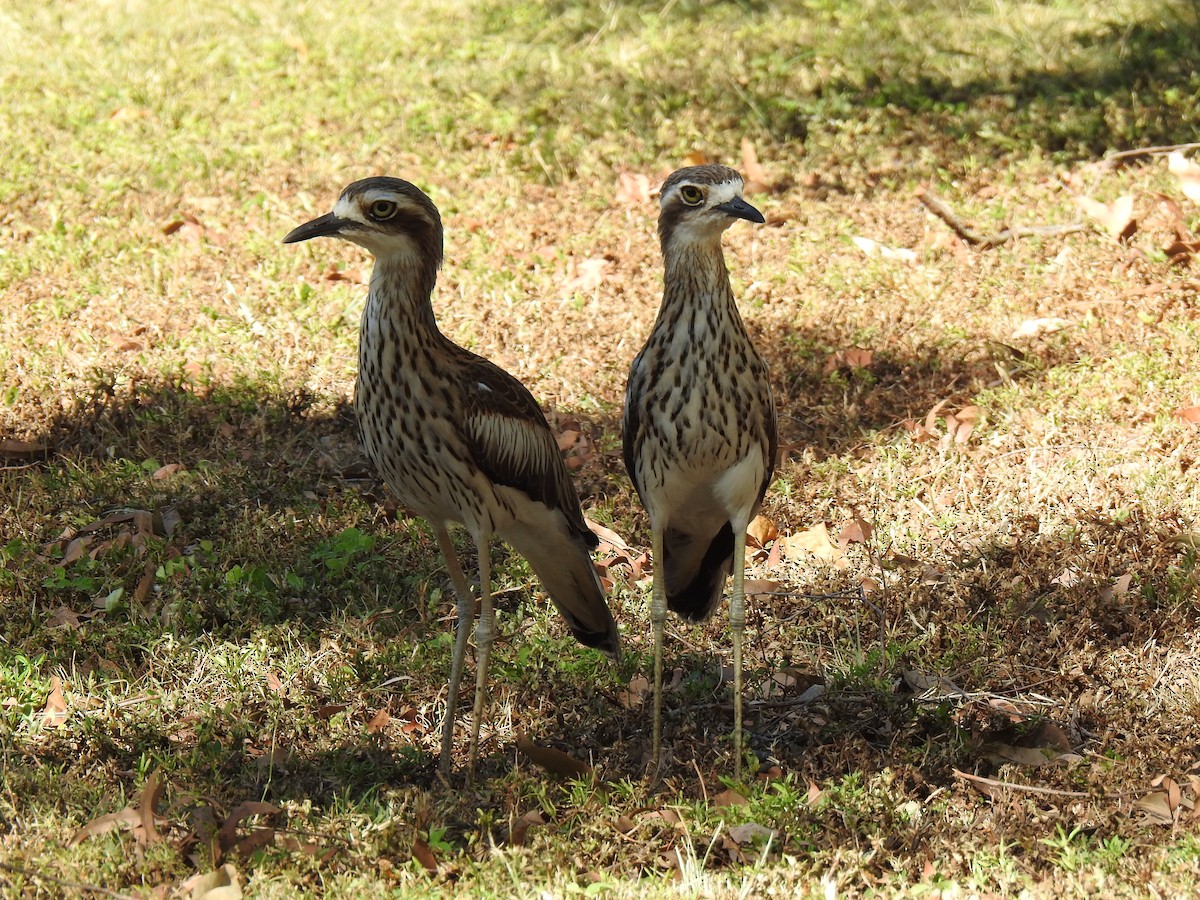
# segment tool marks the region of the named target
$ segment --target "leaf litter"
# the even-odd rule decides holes
[[[787,504],[777,496],[768,496],[766,514],[788,538],[821,521],[826,523],[825,545],[848,555],[855,584],[867,577],[857,566],[860,548],[841,536],[853,504],[870,510],[871,495],[865,474],[883,453],[864,436],[868,426],[885,430],[906,419],[919,421],[932,404],[944,402],[927,433],[928,440],[913,438],[905,466],[910,468],[915,498],[946,518],[947,526],[924,533],[894,506],[887,506],[883,516],[872,515],[885,548],[901,532],[898,548],[880,552],[889,563],[886,573],[871,569],[871,575],[901,599],[889,610],[899,622],[900,635],[909,614],[916,619],[915,633],[932,646],[945,639],[946,622],[972,621],[973,627],[1011,629],[1014,650],[1010,658],[985,645],[978,664],[987,667],[989,685],[1006,685],[1028,694],[1029,672],[1062,671],[1060,691],[1053,685],[1046,692],[1081,697],[1083,722],[1094,728],[1122,720],[1119,713],[1104,713],[1104,698],[1137,697],[1137,685],[1126,672],[1110,671],[1099,654],[1090,655],[1084,646],[1090,641],[1103,648],[1116,639],[1142,646],[1151,636],[1151,622],[1127,622],[1119,612],[1105,608],[1130,593],[1116,590],[1116,584],[1139,554],[1148,558],[1139,562],[1136,593],[1163,589],[1162,579],[1156,572],[1175,571],[1181,550],[1168,552],[1144,537],[1165,533],[1188,535],[1188,520],[1168,505],[1161,522],[1141,519],[1136,508],[1132,525],[1105,520],[1110,500],[1120,505],[1124,487],[1119,483],[1108,497],[1088,494],[1061,476],[1062,461],[1077,465],[1113,439],[1117,426],[1101,419],[1098,432],[1089,433],[1087,451],[1074,456],[1065,444],[1078,437],[1076,432],[1052,433],[1033,414],[1022,417],[1018,408],[1013,421],[988,428],[985,438],[1002,440],[984,458],[999,470],[989,490],[1007,476],[1006,461],[1017,460],[1023,466],[1021,488],[1028,492],[1017,504],[983,491],[980,470],[970,458],[939,454],[964,444],[967,449],[979,449],[978,420],[959,415],[995,374],[995,363],[1003,363],[1014,376],[1014,390],[1032,392],[1039,370],[1052,371],[1092,358],[1107,366],[1101,354],[1089,357],[1088,351],[1112,336],[1111,329],[1138,328],[1137,313],[1155,313],[1147,304],[1159,293],[1174,291],[1172,276],[1151,268],[1153,261],[1141,257],[1113,271],[1114,288],[1081,277],[1073,281],[1071,272],[1105,271],[1117,252],[1099,237],[1091,235],[1094,244],[1074,244],[1074,254],[1056,273],[1062,280],[1043,296],[1031,297],[1018,285],[1009,297],[1003,330],[989,330],[973,317],[964,317],[968,348],[939,347],[939,370],[935,376],[921,369],[921,353],[910,352],[903,329],[914,327],[904,304],[896,303],[879,320],[864,318],[856,303],[869,308],[875,299],[893,299],[916,283],[903,280],[879,285],[855,283],[854,291],[834,292],[832,298],[843,306],[823,305],[810,331],[797,335],[802,339],[817,338],[818,348],[792,357],[774,348],[780,359],[773,361],[783,410],[801,411],[806,418],[799,426],[785,422],[784,428],[796,428],[791,445],[800,449],[783,461],[780,472],[795,480],[794,494]],[[823,796],[818,782],[836,785],[828,773],[861,769],[867,782],[879,775],[875,766],[887,756],[879,747],[910,748],[903,741],[914,741],[915,752],[923,752],[919,741],[874,705],[885,705],[878,695],[852,688],[827,690],[819,707],[804,715],[782,715],[773,723],[790,730],[773,748],[786,757],[790,771],[808,783],[811,797]],[[815,555],[805,549],[793,559],[782,555],[783,542],[778,535],[760,543],[757,565],[769,561],[772,551],[779,548],[768,584],[800,588],[790,591],[762,591],[755,594],[762,627],[761,651],[770,658],[759,665],[760,673],[781,671],[771,629],[804,625],[795,631],[805,654],[839,671],[845,646],[837,629],[855,625],[849,605],[835,608],[834,601],[801,600],[804,591],[842,587],[831,567],[812,566]],[[1117,732],[1092,731],[1085,747],[1126,753],[1126,769],[1110,778],[1134,778],[1141,768],[1177,751],[1178,744],[1168,740],[1171,723],[1140,724]],[[989,509],[1051,509],[1040,526],[1016,530],[1017,544],[1001,543],[991,548],[974,533],[963,503],[975,490]],[[827,360],[838,353],[829,348],[852,346],[861,330],[869,333],[875,359],[862,366],[839,360],[825,375],[867,368],[874,383],[872,389],[815,387]],[[1086,329],[1043,331],[1022,347],[1032,365],[1027,370],[1013,364],[1021,358],[1006,351],[978,349],[989,340],[1003,341],[1011,330],[1011,322],[1053,318],[1087,324]],[[996,260],[973,255],[970,263],[959,261],[949,274],[964,281],[950,290],[964,295],[977,283],[986,288],[989,278],[1002,280],[1014,270]],[[1052,542],[1044,539],[1077,512],[1081,521],[1070,524],[1092,548],[1088,561],[1055,558]],[[1079,771],[1087,766],[1049,766],[1027,771],[1010,762],[994,763],[980,755],[970,758],[986,772],[995,764],[1006,778],[1016,771],[1035,772],[1049,786],[1072,783],[1060,774],[1069,768],[1070,779],[1100,777]],[[510,365],[522,354],[522,327],[533,327],[527,324],[501,336],[480,330],[480,349]],[[794,310],[785,310],[776,297],[747,315],[749,326],[771,335],[793,325]],[[891,247],[920,247],[920,224],[897,215],[895,228],[876,227],[863,229]],[[538,375],[539,397],[556,397],[565,408],[579,408],[581,390],[550,371]],[[923,798],[931,785],[922,786],[918,776],[943,787],[948,776],[944,769],[915,772],[897,766],[897,792]],[[998,802],[971,812],[985,814],[1017,833],[1026,810]],[[710,626],[687,633],[690,640],[706,652],[719,656],[723,627],[720,617]],[[584,468],[587,490],[594,493],[608,491],[612,482],[600,480],[598,473],[618,464],[607,450],[592,459],[600,470]],[[1178,773],[1172,775],[1182,799],[1173,807],[1170,785],[1164,782],[1149,795],[1173,817],[1182,806],[1188,790]],[[1152,636],[1165,643],[1176,635],[1189,618],[1185,609],[1160,617]],[[720,746],[702,719],[685,709],[676,727],[684,735],[712,738],[706,746]],[[626,328],[629,320],[621,317],[618,285],[604,280],[595,289],[600,300],[611,305],[617,330]],[[620,394],[613,386],[620,377],[601,368],[587,388],[615,404]],[[546,362],[536,354],[553,355],[578,337],[562,336],[533,347],[530,367]],[[1195,398],[1173,395],[1153,398],[1160,417],[1174,410],[1190,409]],[[1190,449],[1167,439],[1140,454],[1179,454],[1185,473]],[[616,755],[644,737],[633,725],[618,737],[608,732]],[[1186,296],[1166,320],[1166,327],[1180,327],[1194,311]],[[1137,401],[1119,400],[1131,406],[1118,427],[1136,429],[1138,418],[1147,414]],[[83,545],[73,564],[80,564],[111,534],[102,532]],[[821,296],[821,291],[798,272],[793,293]],[[224,437],[252,460],[264,459],[241,445],[242,436],[230,426]],[[1055,576],[1069,567],[1085,576],[1066,584],[1053,582]],[[847,465],[852,474],[848,476],[818,468],[829,460]],[[849,222],[853,207],[831,201],[831,212]],[[1189,434],[1189,420],[1182,415],[1169,426],[1178,434]],[[908,278],[908,266],[881,267],[901,274],[886,273],[880,277]],[[754,240],[763,242],[763,268],[772,259],[768,239],[755,235]],[[324,699],[320,708],[327,711],[326,722],[336,717],[338,705]],[[1150,213],[1144,213],[1134,240],[1144,240]],[[1152,646],[1146,653],[1147,667],[1163,659]],[[993,609],[1003,609],[1006,614],[1000,627],[991,619]],[[965,684],[977,684],[965,671],[950,674]],[[944,481],[962,480],[968,487],[955,486],[957,501]],[[1112,325],[1092,317],[1098,308],[1111,317]],[[1103,481],[1105,457],[1101,455],[1095,478]],[[1170,334],[1150,331],[1154,340],[1165,341]],[[990,715],[1012,715],[994,704]],[[132,524],[126,530],[127,540],[139,532]],[[911,526],[918,537],[910,540],[903,530]],[[162,480],[168,485],[189,480],[174,477]],[[974,425],[959,442],[960,427]],[[618,525],[632,535],[640,526]],[[1053,742],[1025,749],[1050,750]],[[957,705],[964,701],[949,696],[942,701]],[[541,697],[530,704],[530,716],[534,715]],[[1099,699],[1088,700],[1087,691],[1099,691]],[[864,841],[862,836],[846,830],[852,840]],[[909,436],[898,430],[899,439],[908,444]],[[1131,745],[1141,747],[1141,753],[1126,752]],[[588,323],[602,332],[606,323]],[[1155,618],[1152,611],[1141,613],[1146,620]],[[996,741],[997,745],[1017,747],[1016,743]],[[1154,537],[1158,544],[1167,544],[1167,537]],[[830,830],[844,827],[838,823],[827,823]],[[1114,588],[1110,597],[1104,594],[1105,586]],[[612,545],[612,554],[627,550]],[[813,179],[804,183],[818,185],[823,179]],[[1009,617],[1008,602],[1017,606]],[[782,298],[792,306],[790,292]],[[587,259],[586,249],[575,258]],[[799,653],[790,642],[786,650]],[[1049,822],[1055,814],[1043,811]],[[636,695],[632,681],[626,688]],[[1118,299],[1129,305],[1117,308]],[[1054,557],[1052,568],[1044,562]],[[895,312],[896,322],[886,321]],[[1069,630],[1078,625],[1078,636]]]

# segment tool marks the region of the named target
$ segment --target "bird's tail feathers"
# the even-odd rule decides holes
[[[619,660],[621,652],[618,629],[607,603],[604,589],[596,573],[585,537],[567,534],[557,529],[535,529],[515,525],[499,535],[527,559],[554,604],[577,640],[586,646],[596,648]]]
[[[668,608],[690,622],[699,622],[706,619],[714,612],[720,601],[726,578],[731,571],[734,545],[732,527],[726,520],[711,541],[707,542],[691,534],[668,528],[664,535],[664,557],[663,561]]]

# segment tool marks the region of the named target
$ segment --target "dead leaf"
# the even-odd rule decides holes
[[[185,890],[191,890],[191,900],[239,900],[243,896],[240,884],[240,877],[236,869],[232,864],[227,863],[220,868],[208,873],[193,875],[180,886]]]
[[[779,831],[754,822],[748,822],[728,828],[726,832],[733,841],[740,845],[760,841],[774,840],[779,837]]]
[[[169,539],[173,536],[175,529],[182,523],[182,518],[174,507],[165,507],[154,514],[151,525],[151,529]]]
[[[806,531],[784,537],[780,539],[788,559],[795,560],[803,559],[809,554],[824,562],[830,563],[840,568],[845,568],[848,564],[844,558],[844,554],[831,540],[826,526],[822,521]]]
[[[651,693],[651,684],[645,676],[639,674],[633,676],[628,685],[628,689],[618,692],[618,700],[624,708],[631,709],[641,706],[644,702],[646,697]]]
[[[70,565],[82,557],[92,540],[91,536],[80,536],[73,539],[69,542],[61,560],[57,563],[59,567],[65,567]]]
[[[1104,603],[1111,603],[1117,598],[1124,596],[1129,590],[1132,580],[1132,573],[1127,572],[1110,583],[1102,586],[1099,592],[1099,599]]]
[[[633,819],[621,813],[615,821],[614,826],[617,831],[622,834],[627,834],[636,828],[636,824]]]
[[[151,476],[151,480],[163,480],[180,471],[185,471],[185,467],[181,464],[177,463],[170,463],[160,466]]]
[[[905,248],[892,248],[871,239],[859,236],[851,236],[851,241],[868,257],[878,256],[884,259],[892,259],[904,262],[913,262],[917,261],[917,255],[913,250]]]
[[[606,272],[610,264],[609,260],[603,257],[593,257],[577,262],[573,257],[569,260],[566,280],[562,283],[562,289],[567,293],[595,291],[606,279]]]
[[[154,562],[151,561],[146,563],[143,574],[135,588],[133,595],[134,602],[139,603],[144,603],[149,595],[155,581],[157,568]]]
[[[630,204],[641,204],[648,203],[652,196],[651,181],[648,176],[638,173],[620,172],[616,198],[619,202]]]
[[[844,367],[852,369],[869,369],[873,362],[873,350],[856,347],[850,347],[835,351],[828,356],[823,367],[823,374],[828,375],[833,372]]]
[[[996,741],[992,741],[983,744],[980,749],[995,763],[1012,763],[1026,767],[1055,766],[1071,764],[1080,761],[1082,757],[1073,753],[1063,753],[1051,747],[1030,747],[1018,746]]]
[[[1174,797],[1170,790],[1155,791],[1144,796],[1135,801],[1133,805],[1134,810],[1139,813],[1141,824],[1152,824],[1169,825],[1174,823],[1179,805],[1178,787],[1176,784]],[[1167,779],[1173,785],[1173,780]]]
[[[745,579],[743,585],[745,595],[749,597],[755,596],[776,594],[785,592],[784,586],[778,582],[772,580],[762,579]]]
[[[770,189],[770,183],[764,170],[758,160],[756,151],[753,144],[748,137],[743,137],[741,142],[742,162],[742,173],[745,180],[743,190],[743,194],[767,193]]]
[[[1058,575],[1051,579],[1051,583],[1064,587],[1069,588],[1079,583],[1082,579],[1083,575],[1075,566],[1067,565]]]
[[[943,415],[947,430],[941,442],[943,449],[951,445],[965,445],[969,440],[981,416],[981,412],[978,406],[967,406],[955,413]]]
[[[364,270],[360,268],[354,269],[340,269],[332,263],[323,274],[324,280],[334,282],[343,281],[351,284],[364,285],[369,283],[369,274]]]
[[[327,720],[344,711],[348,708],[348,704],[327,704],[320,707],[316,710],[315,714],[318,719]]]
[[[76,846],[86,839],[121,828],[131,830],[139,824],[140,818],[137,812],[131,806],[116,812],[102,815],[90,821],[78,830],[69,842],[68,846]]]
[[[149,116],[149,111],[144,108],[137,107],[119,106],[114,109],[110,114],[109,119],[114,122],[138,120]]]
[[[949,679],[936,675],[931,675],[915,670],[907,670],[902,673],[903,680],[914,693],[927,700],[966,697],[967,693]]]
[[[638,818],[644,820],[659,820],[668,825],[681,825],[681,820],[678,814],[673,810],[668,808],[664,808],[659,810],[650,810],[638,815]]]
[[[749,805],[749,801],[742,795],[730,787],[716,795],[713,800],[713,805],[717,808]]]
[[[65,606],[59,606],[49,616],[50,628],[69,629],[79,629],[81,622],[79,615],[69,608]]]
[[[556,437],[557,446],[560,452],[566,452],[572,449],[579,440],[582,432],[568,429],[559,433]]]
[[[204,226],[193,214],[184,212],[175,219],[163,226],[161,230],[164,235],[170,236],[178,233],[191,242],[199,242],[206,230]]]
[[[391,718],[390,714],[385,710],[381,709],[367,722],[366,729],[369,734],[376,734],[384,730]]]
[[[229,814],[221,826],[219,834],[219,844],[222,851],[227,853],[236,848],[241,843],[237,835],[237,829],[242,821],[253,816],[266,815],[274,815],[282,812],[281,808],[272,804],[258,801],[246,801],[237,805]],[[256,830],[267,830],[274,834],[274,829],[269,828]]]
[[[438,869],[437,859],[432,849],[426,840],[418,836],[414,841],[412,852],[413,858],[417,860],[423,868],[432,873],[436,873]]]
[[[594,521],[589,518],[585,517],[585,525],[603,541],[611,545],[612,549],[627,551],[631,549],[627,542],[616,532]]]
[[[284,36],[282,40],[284,44],[295,52],[299,61],[303,63],[308,61],[309,55],[309,51],[306,43],[303,39],[293,35]]]
[[[592,767],[566,753],[553,748],[539,746],[528,740],[524,734],[518,733],[516,740],[517,749],[535,764],[553,774],[567,778],[582,778],[592,773]]]
[[[697,150],[693,150],[684,156],[682,160],[682,166],[696,166],[705,165],[710,162],[709,158],[703,153]]]
[[[149,775],[139,798],[138,811],[140,828],[135,832],[138,842],[148,846],[162,840],[156,826],[157,807],[164,787],[159,773],[156,768]]]
[[[1137,225],[1133,215],[1133,206],[1134,200],[1132,195],[1122,195],[1108,205],[1085,196],[1081,196],[1074,198],[1077,205],[1083,213],[1099,223],[1114,240],[1126,242],[1136,233]]]
[[[246,857],[263,847],[274,843],[277,833],[273,827],[265,826],[253,829],[246,836],[239,839],[229,852]]]
[[[820,799],[823,794],[823,792],[815,782],[810,779],[808,783],[807,802],[811,805],[815,804]]]
[[[1169,263],[1173,265],[1184,266],[1190,265],[1192,258],[1200,252],[1200,240],[1188,241],[1177,238],[1163,247],[1164,252],[1168,259]]]
[[[1061,318],[1049,317],[1024,320],[1012,333],[1012,339],[1017,339],[1038,336],[1038,335],[1058,332],[1072,325],[1071,321]]]
[[[839,534],[839,547],[844,550],[850,543],[865,543],[869,541],[873,533],[873,526],[856,515],[853,520],[842,528]]]
[[[524,846],[530,828],[544,826],[546,822],[540,811],[532,810],[521,816],[514,824],[509,835],[509,843],[518,846]]]
[[[1200,424],[1200,406],[1194,406],[1190,407],[1182,407],[1175,410],[1173,414],[1182,421],[1193,424]]]
[[[771,549],[763,566],[768,569],[778,567],[782,560],[783,556],[783,547],[782,542],[777,539],[772,544]]]
[[[1167,159],[1169,171],[1176,176],[1183,194],[1195,203],[1200,203],[1200,164],[1187,159],[1179,150],[1168,155]]]
[[[775,522],[763,515],[758,515],[752,521],[747,530],[747,535],[753,545],[759,548],[764,548],[769,543],[777,539],[779,535],[779,531]]]
[[[41,721],[42,727],[57,727],[63,724],[68,717],[68,708],[64,697],[62,680],[57,676],[52,676],[50,680],[51,689],[42,712]]]

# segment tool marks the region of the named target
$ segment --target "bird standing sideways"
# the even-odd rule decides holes
[[[721,247],[722,233],[740,218],[762,224],[763,215],[742,198],[743,179],[737,171],[720,165],[680,168],[661,187],[658,230],[665,267],[663,299],[653,331],[630,369],[622,430],[625,464],[649,517],[652,532],[653,588],[651,612],[654,640],[654,706],[652,754],[656,767],[661,761],[663,633],[667,607],[693,623],[707,619],[719,603],[728,573],[734,575],[729,617],[733,636],[735,777],[740,777],[742,750],[742,646],[745,623],[744,565],[746,529],[758,510],[772,476],[777,447],[776,416],[765,363],[754,348],[737,309]]]
[[[406,180],[375,176],[346,186],[331,212],[294,229],[284,239],[285,244],[328,235],[357,243],[376,258],[361,326],[355,404],[360,436],[367,454],[401,502],[431,523],[457,595],[457,622],[439,764],[443,773],[450,768],[454,718],[474,602],[447,528],[461,522],[471,534],[477,550],[481,590],[480,613],[476,630],[477,674],[467,772],[473,774],[486,695],[486,675],[495,628],[490,585],[489,538],[497,534],[527,559],[576,638],[583,644],[619,657],[619,636],[589,552],[599,541],[584,523],[579,500],[546,419],[531,394],[517,380],[487,360],[452,343],[437,328],[430,298],[443,256],[443,231],[439,212],[427,195]]]

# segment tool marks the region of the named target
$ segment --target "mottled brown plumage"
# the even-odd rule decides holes
[[[290,232],[285,243],[333,235],[362,245],[376,257],[362,322],[355,404],[363,447],[401,503],[432,523],[458,597],[458,622],[440,756],[441,770],[449,769],[454,715],[473,602],[446,527],[459,522],[471,533],[478,551],[481,587],[481,611],[476,633],[478,671],[467,773],[474,770],[494,625],[490,588],[489,542],[495,533],[527,558],[576,638],[585,645],[619,656],[619,636],[588,552],[598,541],[585,525],[578,498],[545,417],[530,393],[515,379],[489,361],[454,344],[438,330],[430,300],[442,256],[442,226],[437,209],[425,194],[409,183],[395,178],[369,178],[346,187],[331,212]]]
[[[721,249],[721,235],[738,218],[762,223],[762,215],[741,198],[742,178],[734,169],[713,165],[684,168],[670,175],[661,190],[659,228],[665,270],[663,302],[649,338],[631,366],[622,429],[626,467],[649,515],[653,538],[654,588],[652,608],[655,648],[653,755],[657,765],[661,744],[662,635],[667,607],[693,622],[708,618],[718,605],[727,574],[735,576],[729,614],[734,641],[735,777],[741,776],[741,658],[745,616],[743,578],[746,528],[757,511],[771,479],[777,448],[775,413],[766,366],[752,344],[737,309]]]

